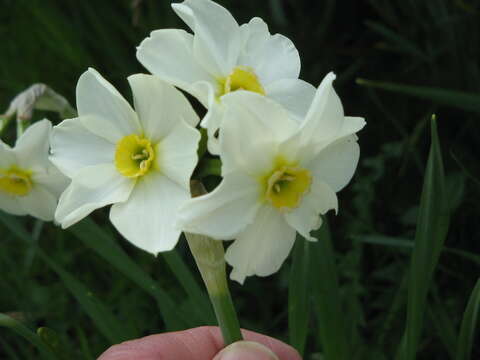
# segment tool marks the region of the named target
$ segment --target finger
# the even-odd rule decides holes
[[[278,356],[271,350],[265,346],[257,342],[247,341],[240,341],[229,345],[226,347],[217,354],[212,360],[279,360]]]
[[[141,360],[212,360],[217,353],[224,347],[221,333],[218,327],[200,327],[183,331],[148,336],[140,339],[125,342],[121,344],[113,346],[103,353],[98,360],[128,360],[132,359]],[[264,345],[275,353],[280,360],[299,360],[301,359],[296,350],[280,341],[270,337],[247,330],[242,330],[242,334],[245,340],[257,342]]]

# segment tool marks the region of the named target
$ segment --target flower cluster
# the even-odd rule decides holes
[[[44,122],[31,126],[13,150],[0,143],[0,208],[15,214],[28,213],[46,220],[53,218],[65,228],[79,221],[97,208],[111,205],[110,220],[121,234],[135,245],[153,254],[173,249],[182,231],[206,235],[219,240],[236,240],[227,248],[226,261],[234,267],[230,277],[242,283],[249,275],[267,276],[277,271],[291,250],[297,231],[307,240],[314,240],[309,232],[322,226],[321,215],[332,209],[338,211],[337,192],[347,185],[354,173],[359,157],[356,133],[366,124],[362,118],[346,117],[340,100],[332,85],[336,75],[329,73],[317,89],[299,78],[301,57],[291,40],[279,34],[272,35],[263,20],[255,18],[240,26],[227,10],[210,0],[187,0],[171,7],[194,33],[177,29],[155,30],[137,48],[137,58],[153,75],[137,74],[127,78],[133,93],[134,108],[96,70],[90,69],[79,78],[76,91],[78,116],[64,121],[52,130],[50,160],[71,182],[56,202],[52,194],[59,194],[58,185],[46,175],[54,176],[65,187],[65,179],[49,166],[50,172],[34,170],[36,163],[45,167],[49,126]],[[191,177],[198,163],[198,145],[201,137],[197,124],[206,129],[209,156],[220,156],[222,181],[211,193],[191,199],[189,186]],[[177,88],[197,98],[208,111],[201,121],[184,95]],[[33,148],[34,144],[42,148],[37,157],[26,158],[21,156],[26,147]],[[41,145],[38,140],[29,142],[40,129],[45,132]],[[34,208],[39,196],[49,197],[41,204],[49,209]]]

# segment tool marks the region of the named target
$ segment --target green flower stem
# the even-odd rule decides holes
[[[225,346],[242,339],[239,323],[228,286],[226,274],[226,266],[224,258],[224,250],[222,241],[214,240],[206,236],[195,234],[185,233],[190,248],[207,289],[212,304],[223,335]],[[207,193],[200,182],[193,182],[191,187],[193,196],[197,196]]]

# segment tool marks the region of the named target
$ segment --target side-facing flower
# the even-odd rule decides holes
[[[133,94],[136,113],[122,95],[95,70],[89,69],[80,78],[77,85],[77,96],[78,118],[65,120],[53,129],[51,161],[66,175],[72,179],[72,183],[61,196],[55,218],[65,228],[77,222],[96,209],[111,204],[110,220],[121,234],[136,246],[154,254],[171,249],[176,245],[180,232],[173,226],[177,208],[190,197],[189,186],[190,176],[197,163],[197,150],[200,133],[193,127],[200,121],[184,95],[170,85],[150,75],[137,74],[128,78]]]
[[[211,153],[218,154],[219,141],[217,131],[221,125],[224,96],[237,90],[247,90],[275,100],[288,110],[295,117],[303,119],[315,92],[314,87],[298,78],[301,64],[298,52],[291,40],[279,34],[271,35],[265,22],[259,18],[254,18],[248,23],[240,26],[226,9],[210,0],[187,0],[180,4],[172,4],[173,9],[192,30],[194,35],[178,29],[155,30],[138,47],[137,58],[151,73],[195,96],[209,110],[201,124],[208,130],[209,139],[208,145]]]
[[[180,209],[179,226],[189,232],[204,234],[216,239],[236,239],[226,252],[226,259],[233,267],[231,278],[242,283],[247,276],[254,275],[267,276],[277,271],[289,253],[294,243],[296,231],[308,240],[315,240],[310,236],[311,231],[321,226],[321,215],[332,209],[337,210],[337,193],[349,182],[355,171],[359,157],[359,148],[355,133],[366,125],[362,118],[345,117],[342,105],[332,86],[335,76],[331,72],[322,82],[303,122],[299,126],[282,107],[270,100],[256,94],[242,91],[226,96],[224,100],[227,104],[223,126],[223,135],[221,139],[222,181],[214,191],[204,196],[190,200]]]
[[[12,148],[0,140],[0,209],[15,215],[30,215],[45,221],[53,220],[58,198],[68,184],[68,179],[61,174],[49,161],[49,143],[52,126],[49,120],[43,120],[33,124],[18,138],[14,147]]]

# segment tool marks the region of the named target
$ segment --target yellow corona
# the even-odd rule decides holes
[[[294,163],[289,163],[280,157],[276,160],[274,169],[261,179],[262,184],[264,188],[264,197],[266,201],[281,211],[287,211],[298,207],[303,197],[310,189],[312,177],[309,171],[300,167]]]
[[[33,184],[31,177],[31,172],[17,167],[13,166],[8,169],[4,170],[0,168],[0,191],[5,192],[11,195],[20,196],[25,196],[31,191]]]
[[[122,138],[116,145],[115,164],[118,172],[124,176],[134,178],[140,177],[146,174],[152,168],[156,154],[155,148],[149,140],[135,134],[131,134]]]
[[[245,90],[265,95],[265,92],[257,76],[254,72],[252,68],[244,66],[235,67],[231,74],[225,78],[219,79],[220,87],[220,92],[219,96],[221,96],[237,90]]]

